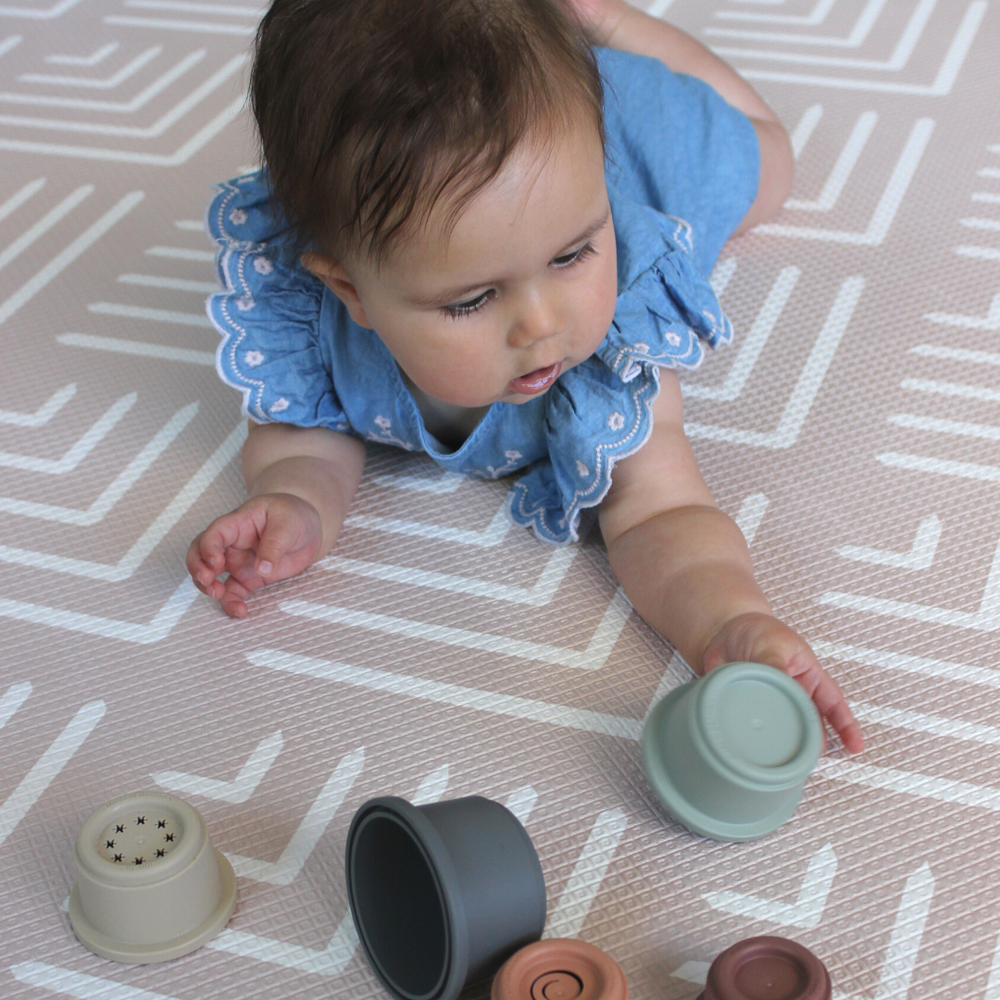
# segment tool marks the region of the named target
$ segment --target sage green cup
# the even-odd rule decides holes
[[[669,814],[693,832],[718,841],[743,841],[762,837],[776,830],[792,815],[801,797],[805,782],[816,765],[823,743],[821,721],[811,700],[799,683],[773,667],[751,663],[730,663],[672,691],[653,708],[643,733],[643,763],[650,783]]]

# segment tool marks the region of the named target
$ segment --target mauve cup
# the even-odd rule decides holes
[[[785,673],[769,666],[750,663],[733,663],[719,667],[703,677],[675,689],[653,708],[643,734],[643,762],[649,781],[668,812],[691,831],[720,841],[744,841],[764,836],[780,827],[793,813],[822,748],[822,727],[816,708],[802,687]]]
[[[717,956],[710,967],[705,989],[697,1000],[831,1000],[831,981],[827,970],[821,960],[801,944],[776,936],[760,936],[740,941]]]
[[[595,946],[573,939],[550,939],[527,945],[506,961],[493,980],[491,1000],[628,1000],[627,981],[621,969],[613,959]]]
[[[541,867],[530,837],[515,816],[502,805],[477,795],[418,807],[398,797],[378,797],[363,804],[352,820],[346,844],[346,879],[351,910],[360,941],[371,966],[389,992],[400,1000],[455,1000],[465,985],[491,976],[510,955],[541,936],[546,916],[546,891]]]

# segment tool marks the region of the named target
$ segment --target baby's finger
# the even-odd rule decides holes
[[[800,652],[788,663],[788,673],[801,683],[813,700],[821,716],[829,721],[850,753],[856,753],[863,749],[864,741],[860,728],[838,686],[820,666],[812,655]]]
[[[299,540],[300,527],[297,519],[271,512],[257,548],[254,569],[265,580],[271,578],[288,550],[295,547]]]
[[[838,734],[848,752],[853,754],[861,752],[864,747],[864,738],[860,727],[846,702],[842,700],[834,706],[824,715]]]
[[[221,592],[221,583],[216,580],[217,572],[202,558],[200,547],[202,535],[198,535],[190,544],[186,557],[186,566],[197,589],[208,596],[218,599]]]
[[[234,576],[230,576],[226,582],[221,595],[221,606],[224,612],[231,617],[242,618],[248,615],[248,606],[245,600],[251,591],[238,581]]]
[[[256,544],[259,536],[257,522],[249,503],[242,507],[219,517],[212,522],[199,537],[199,551],[202,558],[213,569],[218,573],[226,567],[226,550],[235,549],[243,550],[253,548]]]

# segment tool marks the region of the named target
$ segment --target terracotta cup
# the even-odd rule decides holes
[[[628,988],[624,973],[614,960],[596,947],[574,939],[550,939],[531,944],[514,954],[500,969],[493,981],[491,999],[496,1000],[628,1000]]]
[[[709,969],[705,990],[697,1000],[831,1000],[831,979],[822,961],[801,944],[778,936],[759,936],[738,942],[717,956]]]

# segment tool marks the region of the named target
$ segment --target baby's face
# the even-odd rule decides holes
[[[616,308],[617,278],[615,236],[605,183],[603,153],[595,126],[583,122],[555,139],[547,159],[525,144],[508,159],[498,176],[469,202],[448,239],[439,230],[448,207],[440,202],[419,234],[398,248],[377,274],[372,266],[355,260],[342,266],[312,255],[303,260],[342,298],[357,323],[375,330],[408,377],[427,394],[455,406],[480,407],[499,401],[522,403],[547,390],[560,374],[590,357],[606,335]]]

